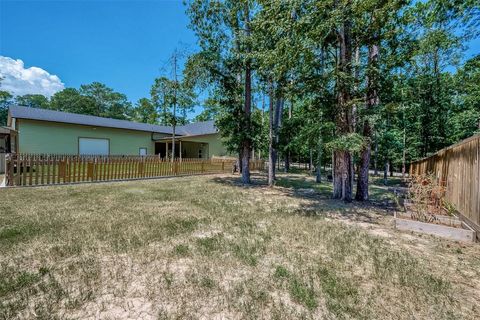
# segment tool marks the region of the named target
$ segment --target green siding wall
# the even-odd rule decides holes
[[[205,155],[204,157],[212,158],[210,157],[214,156],[222,156],[229,155],[221,141],[221,137],[219,133],[215,134],[193,137],[185,137],[183,141],[199,142],[204,143],[208,143],[207,151],[204,148],[203,152]]]
[[[147,148],[148,154],[154,154],[154,143],[151,139],[151,133],[139,131],[99,127],[93,127],[80,125],[59,123],[21,119],[17,119],[17,127],[19,131],[19,152],[24,153],[47,153],[78,154],[78,137],[95,138],[105,138],[110,140],[110,155],[139,155],[139,148]]]
[[[151,133],[132,130],[99,127],[31,120],[21,119],[16,119],[16,127],[19,131],[19,152],[24,153],[78,154],[78,141],[79,137],[90,138],[100,138],[109,139],[110,143],[110,155],[139,155],[139,148],[147,148],[148,154],[155,154],[155,142],[151,140]],[[182,148],[188,153],[187,157],[198,157],[198,149],[202,147],[202,152],[203,158],[228,155],[226,150],[221,141],[220,133],[202,136],[190,137],[185,137]],[[206,143],[207,145],[202,146],[198,143]]]

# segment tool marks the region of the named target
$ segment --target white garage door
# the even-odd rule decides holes
[[[80,138],[79,138],[79,154],[84,155],[109,155],[109,140],[107,139]]]

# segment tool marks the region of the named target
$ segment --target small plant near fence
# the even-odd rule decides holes
[[[409,191],[408,195],[410,207],[409,209],[412,211],[412,218],[416,220],[427,222],[436,222],[436,215],[451,215],[452,211],[451,205],[448,204],[445,199],[445,187],[443,183],[432,174],[423,174],[419,175],[416,175],[411,178],[409,182]]]
[[[409,182],[409,191],[405,200],[405,212],[395,212],[395,229],[425,233],[455,240],[471,242],[476,240],[476,232],[470,226],[460,219],[454,206],[446,200],[446,186],[445,182],[440,180],[433,174],[420,174],[412,176]]]

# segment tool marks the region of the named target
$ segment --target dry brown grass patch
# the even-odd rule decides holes
[[[480,282],[480,250],[477,245],[464,245],[430,237],[395,232],[391,227],[391,206],[383,206],[391,200],[388,194],[379,194],[381,205],[345,204],[329,199],[326,184],[317,187],[310,177],[299,175],[282,176],[278,187],[271,189],[263,186],[264,176],[256,176],[254,187],[244,187],[229,175],[55,187],[0,190],[0,318],[105,318],[177,319],[182,318],[216,319],[303,318],[309,319],[356,318],[372,319],[451,318],[474,318],[479,315]]]

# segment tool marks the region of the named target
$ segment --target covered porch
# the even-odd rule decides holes
[[[209,148],[209,142],[189,141],[188,137],[175,137],[175,158],[181,159],[183,158],[210,159]],[[162,158],[172,158],[172,153],[173,145],[171,137],[165,137],[155,141],[155,154],[158,155]]]
[[[18,145],[17,140],[17,131],[11,128],[7,127],[0,126],[0,174],[3,174],[5,171],[5,157],[7,153],[15,153]],[[0,177],[0,184],[2,180]]]

